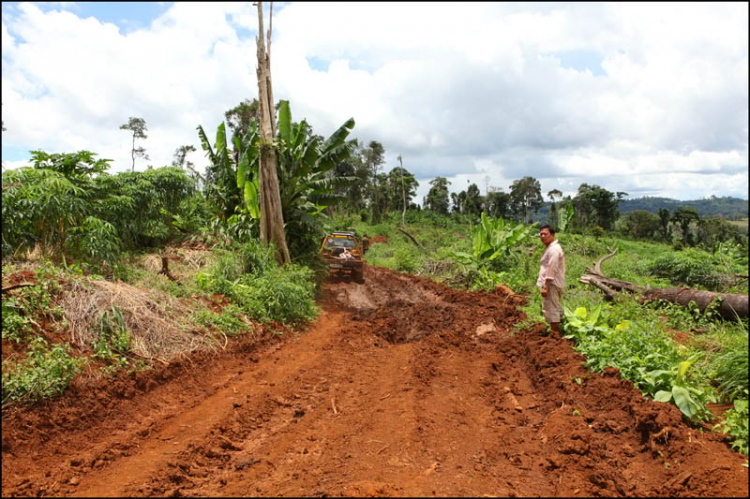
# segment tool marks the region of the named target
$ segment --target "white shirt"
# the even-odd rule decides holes
[[[541,258],[541,262],[539,276],[536,285],[539,287],[544,287],[551,284],[562,290],[565,288],[565,257],[562,248],[557,240],[554,240],[545,250]]]

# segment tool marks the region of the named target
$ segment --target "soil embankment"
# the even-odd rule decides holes
[[[364,283],[332,282],[323,287],[321,318],[303,334],[272,337],[253,345],[248,339],[217,355],[203,353],[155,372],[125,375],[107,386],[76,386],[73,395],[38,409],[4,413],[2,433],[2,495],[149,496],[157,495],[266,496],[292,495],[477,496],[675,495],[680,496],[747,496],[748,474],[744,457],[730,451],[717,433],[700,432],[684,424],[678,408],[646,400],[612,369],[600,375],[588,373],[567,340],[540,336],[540,330],[513,333],[513,325],[524,317],[516,308],[519,298],[498,290],[494,293],[458,292],[423,279],[367,267]]]

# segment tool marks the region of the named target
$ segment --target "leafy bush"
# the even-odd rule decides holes
[[[745,387],[744,394],[744,399],[735,399],[733,408],[725,413],[725,420],[715,426],[715,430],[730,435],[732,440],[731,446],[738,451],[747,456],[748,454],[748,421],[749,417],[748,404],[748,391]]]
[[[74,376],[80,371],[80,367],[84,361],[69,356],[66,345],[58,344],[51,348],[43,338],[36,338],[30,344],[27,361],[3,372],[2,385],[2,404],[24,400],[34,400],[58,395],[65,390]]]
[[[667,278],[675,285],[698,286],[703,286],[709,289],[716,289],[722,282],[722,275],[716,267],[712,256],[702,251],[688,248],[682,251],[663,255],[652,262],[648,268],[652,276]]]
[[[26,336],[30,331],[29,323],[29,319],[19,314],[15,298],[2,299],[2,301],[2,339],[9,339],[18,343],[24,340]]]
[[[71,229],[70,234],[66,242],[71,254],[82,257],[86,260],[100,264],[105,267],[109,267],[119,261],[121,250],[121,242],[116,229],[111,223],[92,216],[87,216],[80,225]]]
[[[747,395],[749,366],[748,361],[748,354],[747,335],[745,335],[745,340],[744,347],[730,350],[722,354],[715,359],[714,364],[716,367],[712,377],[719,384],[718,389],[722,395],[731,401],[735,400],[743,394]]]
[[[583,307],[578,307],[574,313],[564,306],[565,321],[563,326],[566,333],[565,337],[576,341],[576,349],[587,357],[586,366],[600,372],[606,367],[615,367],[619,369],[622,378],[630,380],[643,392],[662,402],[673,401],[687,418],[700,420],[709,419],[711,414],[706,407],[707,403],[715,401],[710,389],[697,386],[688,375],[688,370],[696,359],[683,359],[672,341],[664,335],[650,328],[631,327],[631,321],[622,321],[613,328],[604,321],[600,321],[601,307],[596,307],[590,312]]]
[[[94,356],[121,366],[127,365],[128,361],[124,356],[130,349],[132,339],[127,327],[122,313],[118,307],[112,306],[101,313],[99,320],[99,335],[98,340],[94,345]]]
[[[396,269],[401,272],[410,273],[416,272],[419,268],[419,257],[410,247],[402,247],[394,251],[394,256],[396,263]]]
[[[237,335],[251,327],[239,317],[243,315],[241,309],[235,305],[229,305],[222,310],[220,314],[204,309],[193,314],[193,321],[198,324],[205,327],[215,327],[229,336]]]
[[[278,267],[273,258],[273,249],[264,247],[256,241],[250,241],[234,252],[221,251],[219,259],[206,272],[197,274],[198,284],[202,289],[215,293],[223,293],[235,302],[252,320],[291,322],[313,318],[316,314],[314,299],[315,287],[315,274],[312,269],[295,264]]]
[[[486,266],[495,270],[501,270],[509,267],[519,261],[519,250],[522,244],[536,231],[534,226],[527,226],[520,222],[516,223],[499,218],[490,220],[482,211],[481,223],[474,227],[472,238],[472,253],[468,254],[464,252],[457,251],[452,254],[459,262],[469,265]]]
[[[315,288],[314,274],[311,269],[294,264],[289,264],[282,267],[273,267],[262,275],[244,275],[235,283],[230,286],[227,293],[252,319],[264,321],[296,322],[302,320],[310,320],[314,318],[317,312],[314,299]]]

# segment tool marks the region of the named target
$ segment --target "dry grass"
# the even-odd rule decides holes
[[[132,339],[131,352],[144,358],[165,361],[196,350],[217,349],[217,342],[212,340],[209,333],[189,324],[187,320],[186,306],[176,299],[165,293],[153,290],[144,290],[125,283],[86,279],[71,281],[64,286],[61,307],[71,335],[71,341],[83,348],[89,348],[98,341],[103,313],[116,307],[121,313]]]

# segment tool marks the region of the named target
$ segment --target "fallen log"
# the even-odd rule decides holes
[[[618,250],[609,248],[610,252],[595,263],[594,268],[586,267],[586,273],[579,278],[580,282],[594,286],[601,290],[608,300],[616,300],[621,296],[618,291],[626,290],[632,293],[640,295],[640,301],[653,300],[663,300],[687,307],[690,302],[694,302],[700,311],[704,312],[715,300],[719,300],[717,311],[722,318],[730,320],[748,317],[748,295],[712,292],[685,288],[671,288],[647,289],[629,282],[609,278],[603,275],[601,268],[602,263],[616,254]]]

